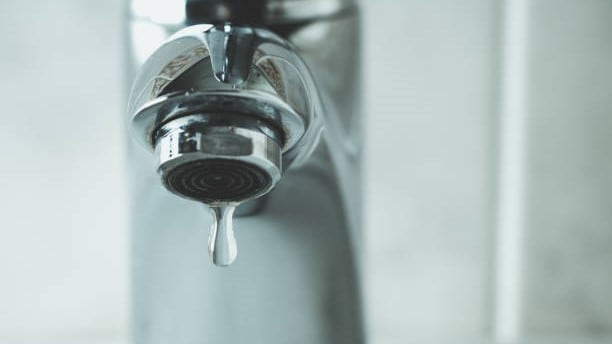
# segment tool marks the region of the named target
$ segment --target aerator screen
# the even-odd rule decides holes
[[[164,182],[169,190],[177,194],[206,203],[242,201],[247,198],[254,197],[268,189],[272,181],[269,175],[262,169],[247,162],[225,159],[203,159],[185,163],[170,170],[163,176]]]

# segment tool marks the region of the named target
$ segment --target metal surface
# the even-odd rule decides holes
[[[218,115],[214,116],[193,115],[174,120],[160,130],[166,132],[157,140],[156,151],[159,157],[159,171],[166,187],[175,194],[211,205],[215,205],[246,201],[269,192],[280,179],[281,173],[281,149],[280,142],[258,130],[265,125],[259,121]],[[219,123],[215,123],[215,117],[223,117]],[[248,122],[253,122],[249,129]],[[269,127],[268,132],[274,132]]]
[[[361,311],[359,265],[356,253],[360,246],[361,206],[361,141],[359,91],[358,21],[351,4],[344,1],[269,1],[266,8],[284,8],[276,19],[257,29],[243,25],[198,25],[178,33],[158,49],[154,48],[187,21],[169,23],[146,16],[135,16],[130,25],[130,76],[140,69],[128,111],[136,139],[152,149],[157,144],[162,163],[174,161],[161,147],[169,147],[169,137],[186,139],[185,127],[176,123],[192,116],[223,115],[231,124],[211,129],[210,122],[196,120],[202,138],[221,130],[278,145],[282,158],[278,165],[268,163],[268,173],[274,181],[275,167],[283,171],[282,178],[262,202],[246,203],[252,215],[235,219],[236,232],[241,248],[241,257],[230,268],[221,270],[210,265],[206,258],[206,227],[213,219],[195,202],[186,202],[161,189],[152,162],[141,148],[130,143],[133,228],[133,280],[134,342],[139,343],[206,343],[210,342],[255,343],[364,343]],[[296,10],[306,3],[327,11],[304,13]],[[259,154],[253,166],[262,166],[275,158]],[[196,139],[195,149],[187,154],[207,154]],[[247,116],[257,124],[245,124],[241,116]],[[319,140],[322,128],[324,140]],[[211,159],[223,154],[216,152]]]
[[[128,108],[135,137],[146,145],[154,146],[154,135],[161,126],[175,119],[195,113],[214,112],[246,114],[277,125],[283,129],[285,160],[287,165],[301,155],[303,159],[316,143],[321,125],[320,104],[315,84],[305,64],[289,44],[280,37],[266,30],[228,25],[195,25],[182,30],[172,36],[148,58],[141,68],[133,86]]]
[[[264,25],[293,24],[327,18],[349,11],[353,11],[356,6],[356,0],[252,0],[248,1],[238,0],[170,0],[153,3],[148,0],[132,0],[130,10],[132,18],[144,19],[159,24],[174,26],[182,26],[200,23],[206,23],[213,24],[230,22],[236,24]]]

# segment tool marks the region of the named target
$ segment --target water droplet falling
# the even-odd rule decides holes
[[[210,209],[213,216],[213,223],[210,231],[209,242],[209,254],[214,264],[218,266],[230,266],[237,257],[237,246],[233,230],[233,214],[236,206],[211,206]]]

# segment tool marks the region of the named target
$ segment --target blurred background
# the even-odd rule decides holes
[[[608,0],[374,0],[362,1],[367,149],[365,200],[367,225],[364,280],[369,335],[372,343],[487,343],[492,341],[542,343],[612,343],[612,2]],[[124,109],[127,92],[123,73],[124,35],[124,4],[121,0],[32,2],[4,0],[0,3],[2,93],[0,183],[0,343],[126,343],[129,331],[129,258]]]

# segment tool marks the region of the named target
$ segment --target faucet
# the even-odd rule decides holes
[[[356,3],[348,0],[211,0],[153,1],[132,0],[129,19],[128,79],[133,82],[128,104],[128,126],[134,139],[129,145],[132,220],[133,308],[133,335],[135,343],[361,343],[365,341],[360,297],[361,205],[361,157],[362,147],[359,62],[359,21]],[[205,263],[207,250],[213,264]]]

